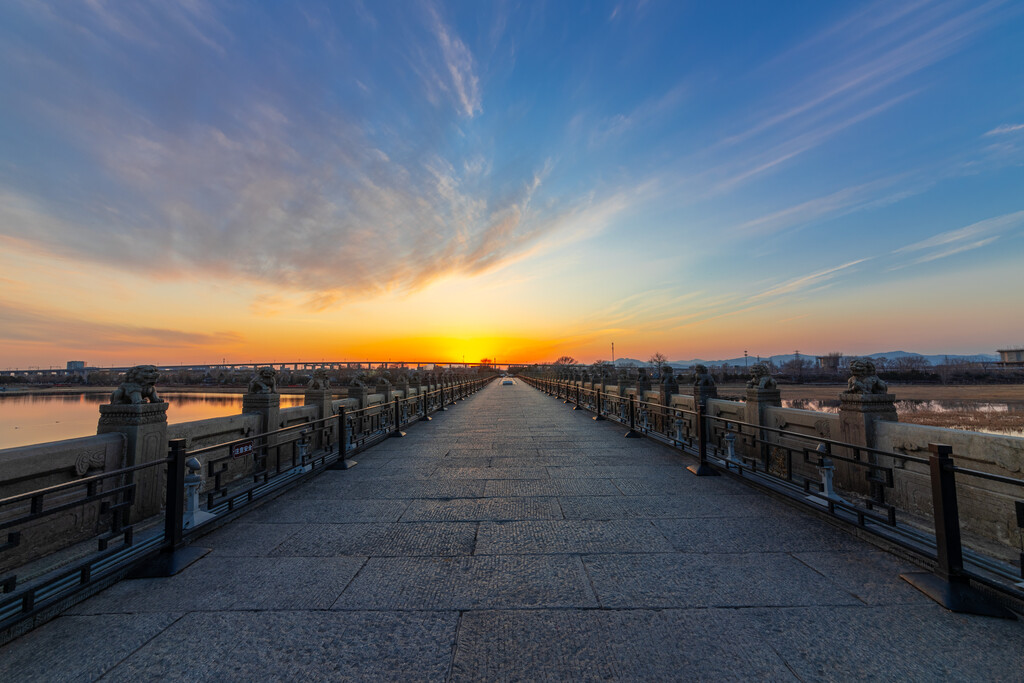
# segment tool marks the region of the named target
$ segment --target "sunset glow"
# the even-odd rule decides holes
[[[567,353],[583,361],[618,357],[729,358],[750,354],[905,351],[974,354],[1024,342],[1020,300],[1024,268],[1024,4],[1010,2],[696,3],[647,1],[486,3],[424,2],[276,3],[4,3],[0,13],[0,368],[59,365],[76,358],[98,365],[320,360],[546,361]]]

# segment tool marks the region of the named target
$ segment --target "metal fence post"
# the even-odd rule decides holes
[[[628,419],[629,431],[625,434],[625,438],[641,438],[642,435],[636,431],[636,418],[635,395],[631,394],[630,393],[628,403]]]
[[[973,588],[963,570],[963,558],[959,522],[954,466],[951,447],[947,445],[930,443],[930,471],[936,539],[937,564],[934,573],[904,573],[902,578],[951,611],[1004,618],[1015,619],[1014,614]]]
[[[405,437],[406,433],[401,430],[402,425],[401,420],[400,403],[400,399],[396,397],[392,402],[394,414],[394,429],[390,436],[395,437]]]
[[[581,389],[579,385],[575,385],[575,398],[574,400],[575,404],[573,410],[575,411],[581,409],[580,403],[581,397],[580,398],[581,393]]]
[[[174,439],[169,442],[170,462],[168,466],[165,511],[165,525],[164,540],[167,551],[172,552],[182,545],[183,533],[185,468],[186,454],[186,441],[182,439]]]
[[[430,392],[422,392],[419,394],[422,411],[422,415],[419,421],[430,421],[433,419],[429,414],[428,407],[427,396]]]
[[[592,419],[595,421],[602,421],[606,419],[603,415],[602,400],[602,395],[600,390],[595,390],[595,399],[596,415]]]
[[[338,429],[339,433],[338,442],[338,457],[336,462],[332,465],[330,469],[336,469],[345,470],[349,469],[357,464],[357,462],[347,458],[348,445],[349,441],[348,438],[347,415],[344,405],[339,407],[338,420]]]
[[[695,419],[698,442],[698,464],[687,467],[687,469],[697,476],[718,476],[718,472],[707,463],[707,437],[704,410],[704,406],[699,402],[696,403],[696,415]]]
[[[183,534],[185,503],[185,495],[186,443],[185,439],[174,439],[169,441],[169,453],[166,483],[164,542],[159,555],[152,561],[128,571],[127,578],[151,578],[173,576],[211,551],[209,548],[184,545]]]

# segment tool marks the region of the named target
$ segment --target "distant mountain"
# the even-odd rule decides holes
[[[993,362],[999,360],[999,356],[995,354],[975,354],[971,355],[955,354],[920,354],[898,350],[867,354],[847,354],[843,357],[872,358],[885,358],[889,360],[910,356],[921,356],[934,365],[939,365],[949,361],[982,362]],[[670,365],[677,368],[691,367],[698,364],[713,366],[728,365],[743,367],[753,365],[759,361],[764,362],[772,361],[777,367],[796,359],[796,354],[782,354],[771,356],[754,356],[715,360],[700,359],[678,360],[669,361]],[[631,365],[642,367],[647,367],[649,362],[631,358],[620,358],[615,361],[616,367],[627,367]],[[800,354],[801,358],[814,362],[817,354]]]

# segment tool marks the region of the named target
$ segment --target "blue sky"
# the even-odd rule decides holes
[[[615,341],[623,356],[730,357],[743,352],[914,350],[973,354],[1024,341],[1019,311],[1024,237],[1024,5],[1012,2],[576,2],[120,3],[10,2],[0,9],[0,176],[0,318],[7,365],[63,361],[69,353],[114,361],[132,352],[203,359],[226,354],[344,356],[385,348],[406,355],[476,353],[536,360],[566,352],[589,361]]]

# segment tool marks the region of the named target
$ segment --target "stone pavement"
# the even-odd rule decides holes
[[[1024,623],[953,614],[940,608],[897,577],[911,566],[823,522],[725,477],[696,478],[683,468],[692,461],[656,443],[622,438],[623,428],[576,411],[525,385],[493,384],[459,405],[358,456],[356,469],[325,473],[197,542],[213,552],[174,578],[121,582],[0,650],[0,680],[334,680],[742,679],[825,680],[1024,680]]]

